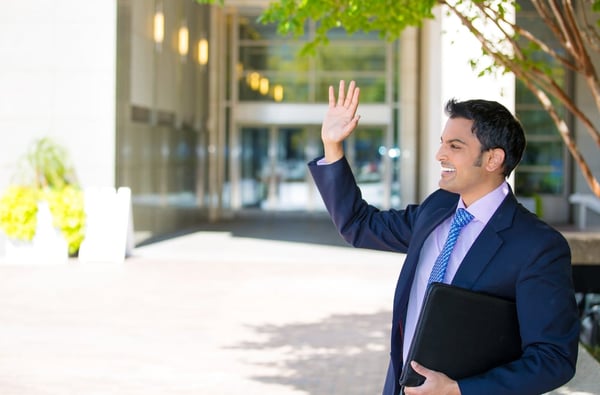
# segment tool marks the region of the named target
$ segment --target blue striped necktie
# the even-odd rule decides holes
[[[436,260],[431,273],[428,283],[437,282],[443,282],[450,256],[455,245],[461,230],[466,225],[475,217],[463,208],[459,208],[456,213],[452,221],[448,235],[448,236],[440,254]]]

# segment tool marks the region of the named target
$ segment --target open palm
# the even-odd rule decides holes
[[[348,91],[345,93],[345,83],[342,79],[339,84],[338,97],[336,101],[333,85],[329,87],[329,107],[322,125],[321,136],[324,144],[332,143],[333,144],[338,144],[348,137],[357,125],[360,117],[356,113],[359,102],[359,94],[360,90],[352,80],[349,84]]]

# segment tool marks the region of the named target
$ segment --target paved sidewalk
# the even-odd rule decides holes
[[[390,311],[395,282],[402,263],[403,255],[353,249],[337,244],[337,236],[317,221],[301,223],[302,235],[290,231],[291,224],[266,221],[257,226],[246,223],[228,231],[224,225],[136,248],[132,257],[123,264],[81,264],[75,260],[65,265],[32,264],[26,265],[0,265],[0,394],[4,395],[187,394],[216,395],[337,395],[367,395],[380,393],[383,376],[387,364]],[[583,352],[576,380],[554,394],[600,394],[600,372],[597,364]]]

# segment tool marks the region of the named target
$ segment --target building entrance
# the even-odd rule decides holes
[[[267,211],[324,211],[325,207],[308,171],[307,162],[323,154],[322,144],[320,138],[320,125],[295,125],[291,126],[273,125],[263,126],[241,126],[238,130],[239,134],[235,140],[239,142],[239,160],[235,164],[237,177],[232,177],[233,201],[233,210],[256,209]],[[346,141],[346,156],[352,168],[363,195],[370,203],[381,206],[388,206],[393,193],[391,189],[394,161],[389,154],[394,152],[385,146],[386,134],[382,127],[358,128]]]

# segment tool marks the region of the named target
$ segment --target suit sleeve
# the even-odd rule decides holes
[[[343,158],[334,163],[325,165],[317,165],[318,158],[308,163],[309,169],[333,222],[341,236],[350,244],[356,247],[399,252],[406,252],[412,235],[412,230],[418,206],[410,206],[403,210],[391,210],[381,211],[377,208],[369,204],[363,199],[346,158]]]

